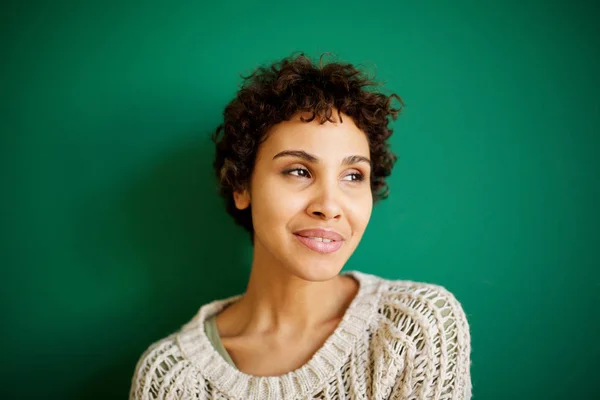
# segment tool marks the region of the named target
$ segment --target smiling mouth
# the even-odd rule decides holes
[[[333,253],[339,250],[343,246],[343,241],[328,239],[320,237],[308,237],[295,234],[293,235],[305,246],[311,250],[322,254],[326,254]]]
[[[335,240],[323,238],[321,237],[315,237],[307,236],[297,235],[299,236],[314,240],[326,243],[335,242]]]

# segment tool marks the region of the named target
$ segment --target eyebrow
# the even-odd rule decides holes
[[[286,150],[278,153],[272,158],[275,159],[288,156],[300,158],[312,163],[319,163],[320,160],[317,157],[302,150]],[[367,163],[370,167],[372,165],[370,159],[366,157],[357,155],[346,156],[342,161],[341,165],[351,165],[363,162]]]

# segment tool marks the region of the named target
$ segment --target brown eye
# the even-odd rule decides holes
[[[354,177],[351,179],[343,179],[345,180],[353,182],[360,182],[364,180],[364,175],[360,173],[353,173],[346,175],[346,177],[344,178],[350,177]]]
[[[287,175],[290,175],[302,177],[306,178],[311,176],[308,170],[303,168],[293,168],[295,169],[290,169],[283,172]]]

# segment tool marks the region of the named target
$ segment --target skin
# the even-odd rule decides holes
[[[350,117],[342,114],[343,123],[337,120],[337,110],[333,110],[336,123],[301,122],[299,112],[290,120],[277,124],[267,132],[267,140],[260,145],[249,188],[233,195],[237,208],[244,209],[251,205],[255,233],[252,267],[247,290],[240,300],[226,308],[217,315],[217,326],[224,346],[240,371],[257,376],[275,376],[294,370],[304,365],[322,345],[335,329],[358,290],[358,283],[352,278],[338,274],[358,245],[369,222],[373,205],[370,183],[369,145],[365,133],[356,126]],[[311,228],[333,229],[344,237],[343,245],[337,252],[326,254],[315,252],[300,242],[292,232]],[[275,156],[282,151],[302,151],[313,156],[318,160],[307,160],[297,155]],[[349,156],[364,157],[368,162],[355,160],[350,165],[343,165],[342,161]],[[356,180],[362,175],[364,180]]]

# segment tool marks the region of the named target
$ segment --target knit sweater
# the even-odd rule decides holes
[[[136,366],[129,395],[129,400],[172,399],[438,399],[471,399],[470,358],[470,332],[465,313],[456,298],[442,286],[403,280],[390,280],[357,271],[348,271],[360,284],[357,293],[334,331],[306,364],[295,370],[278,376],[255,376],[243,373],[227,363],[211,344],[204,330],[204,321],[238,299],[241,295],[213,301],[202,306],[193,318],[177,331],[150,345],[141,356]]]

